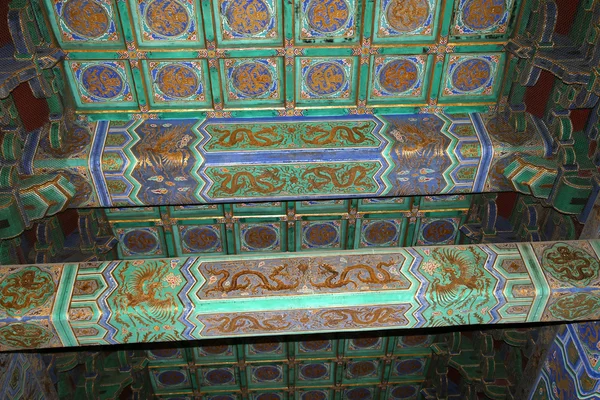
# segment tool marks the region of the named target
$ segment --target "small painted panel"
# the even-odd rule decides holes
[[[246,354],[249,359],[256,359],[265,358],[265,356],[269,359],[278,358],[277,356],[283,355],[285,351],[285,343],[276,341],[265,341],[261,342],[257,342],[253,343],[247,345]]]
[[[173,42],[179,47],[184,46],[203,46],[202,39],[202,30],[199,24],[199,8],[196,0],[130,0],[131,7],[134,11],[134,24],[139,41],[142,46],[168,46]]]
[[[282,43],[282,29],[281,6],[279,0],[216,0],[212,2],[218,26],[217,31],[217,35],[219,43],[226,46],[231,46],[233,45],[242,46],[251,41],[253,46]]]
[[[242,252],[267,251],[281,251],[281,235],[279,223],[263,223],[259,224],[240,224],[241,248]]]
[[[312,249],[335,248],[340,248],[342,239],[342,221],[323,221],[313,222],[303,221],[301,229],[302,231],[301,248],[304,250]]]
[[[79,43],[97,47],[117,44],[122,41],[119,32],[116,20],[115,6],[112,0],[52,0],[52,6],[55,19],[60,33],[57,37],[59,41],[68,47],[72,43]]]
[[[349,104],[355,102],[356,88],[356,81],[355,60],[353,57],[341,58],[332,57],[320,58],[302,58],[300,57],[296,59],[297,67],[297,92],[296,96],[299,103],[311,104],[315,102],[326,100],[328,104],[335,103]]]
[[[316,43],[338,39],[355,39],[359,36],[360,32],[358,31],[360,22],[359,5],[357,0],[302,0],[299,5],[298,10],[298,15],[296,21],[296,39],[308,43]]]
[[[357,359],[358,360],[348,361],[346,365],[344,379],[345,381],[352,380],[359,380],[363,381],[368,380],[374,380],[379,378],[380,360],[376,359],[373,360]]]
[[[342,397],[343,400],[375,400],[375,387],[350,387],[343,390]]]
[[[417,237],[416,245],[434,245],[453,244],[458,233],[460,218],[447,218],[443,219],[437,218],[423,218],[421,221]]]
[[[333,354],[335,349],[333,340],[323,339],[317,339],[313,340],[297,341],[297,353],[298,357],[312,357],[313,355],[326,354]]]
[[[427,86],[425,80],[425,73],[427,69],[427,64],[428,56],[424,55],[417,56],[377,56],[372,59],[369,99],[372,102],[384,101],[388,102],[407,101],[412,100],[419,101],[424,99],[427,93]]]
[[[154,387],[157,392],[167,392],[191,388],[192,384],[190,379],[189,372],[187,369],[179,367],[171,367],[167,368],[149,368],[150,376]]]
[[[312,382],[316,382],[331,381],[332,375],[334,368],[331,363],[327,362],[320,362],[308,361],[297,365],[299,366],[296,367],[298,381],[303,381],[307,383]]]
[[[279,364],[268,364],[266,365],[251,365],[248,369],[251,383],[256,384],[270,384],[268,385],[277,384],[283,384],[285,380],[285,373],[283,365]]]
[[[416,400],[418,397],[421,388],[417,385],[405,384],[398,385],[392,386],[388,388],[388,397],[385,398],[388,400]]]
[[[119,242],[119,248],[123,256],[129,257],[134,256],[148,256],[165,255],[162,242],[163,242],[157,228],[153,227],[146,228],[140,228],[118,229],[116,231]]]
[[[154,61],[144,62],[147,83],[151,83],[152,90],[150,103],[156,107],[181,106],[190,106],[194,105],[207,106],[211,100],[210,89],[207,85],[205,77],[207,69],[207,64],[205,60],[190,61]]]
[[[221,60],[222,74],[222,79],[225,90],[226,105],[233,105],[242,103],[249,104],[276,104],[281,103],[282,97],[282,70],[281,59],[277,58],[254,58],[250,59],[231,59]]]
[[[371,220],[366,219],[362,221],[360,231],[360,247],[389,247],[398,246],[400,237],[402,230],[402,221],[398,219],[381,220],[377,219]]]
[[[296,395],[295,400],[330,400],[334,399],[333,391],[322,389],[313,389],[307,388],[305,389],[301,389],[296,391]]]
[[[162,362],[167,361],[184,361],[184,357],[183,354],[182,349],[178,348],[155,348],[157,349],[148,350],[146,354],[148,358],[152,361],[158,361]]]
[[[468,99],[493,99],[495,95],[501,79],[501,74],[504,62],[504,56],[500,54],[473,54],[471,55],[447,55],[443,83],[440,95],[441,98],[445,99],[462,96]]]
[[[402,357],[395,360],[392,365],[392,376],[405,378],[406,377],[422,376],[426,373],[427,359],[423,357],[417,358],[406,358]]]
[[[347,339],[346,343],[346,347],[345,354],[351,355],[352,354],[356,354],[367,355],[365,354],[383,355],[383,353],[385,342],[384,338],[379,336],[364,336],[360,337],[352,338]]]
[[[451,29],[452,34],[458,36],[488,35],[492,34],[503,35],[507,33],[513,6],[515,0],[460,0],[455,3],[455,10],[453,23]]]
[[[376,6],[376,16],[374,42],[386,42],[384,41],[396,42],[416,40],[432,40],[435,33],[437,8],[439,1],[435,0],[378,0]]]
[[[233,367],[224,366],[222,367],[204,367],[200,368],[202,379],[202,386],[212,386],[216,387],[223,386],[232,386],[237,384],[236,376],[236,372]]]
[[[195,225],[187,226],[179,225],[179,232],[182,249],[183,254],[208,253],[219,253],[223,251],[223,245],[221,235],[221,229],[219,225]]]
[[[99,107],[120,108],[133,106],[137,107],[137,105],[128,64],[122,61],[90,62],[82,62],[70,61],[68,64],[69,79],[78,95],[76,99],[80,107]]]

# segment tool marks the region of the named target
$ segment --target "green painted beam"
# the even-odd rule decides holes
[[[405,248],[382,250],[310,253],[311,255],[188,258],[1,267],[0,275],[0,350],[15,349],[222,338],[240,336],[449,326],[591,319],[600,318],[599,262],[600,240],[583,241]]]

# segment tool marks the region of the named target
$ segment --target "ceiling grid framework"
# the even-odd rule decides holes
[[[65,71],[78,111],[96,119],[106,118],[107,110],[126,118],[136,115],[155,117],[189,114],[216,117],[327,115],[400,112],[469,111],[488,111],[503,96],[506,59],[503,49],[509,38],[521,5],[519,0],[375,0],[304,0],[300,1],[262,0],[44,0],[46,12],[59,46],[66,51]]]

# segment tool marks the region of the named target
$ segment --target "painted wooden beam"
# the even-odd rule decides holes
[[[565,321],[600,318],[599,240],[582,241],[404,248],[336,253],[326,252],[287,256],[220,257],[163,259],[72,264],[9,266],[0,268],[0,350],[183,340],[318,332],[418,328],[478,324],[523,323],[545,321]]]

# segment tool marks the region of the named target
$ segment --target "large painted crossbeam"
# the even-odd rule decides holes
[[[318,332],[417,328],[479,324],[522,323],[544,321],[565,321],[600,318],[600,240],[585,241],[405,248],[335,253],[315,253],[308,256],[214,257],[0,267],[0,350],[167,341]]]
[[[551,143],[543,124],[530,120],[526,132],[518,134],[495,114],[468,114],[366,115],[360,116],[233,119],[134,120],[127,122],[99,121],[94,128],[93,139],[89,153],[79,153],[80,162],[88,165],[98,203],[86,205],[108,207],[127,205],[173,205],[223,202],[258,201],[443,194],[515,190],[545,198],[549,195],[557,175],[558,164],[551,157]],[[41,151],[33,161],[33,169],[42,169],[50,164]]]

